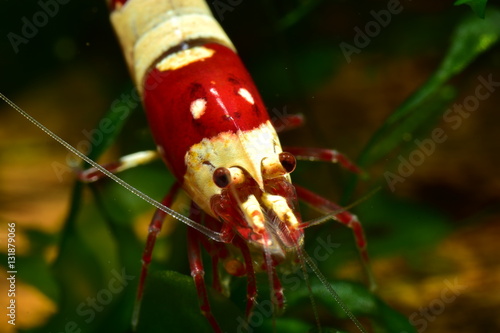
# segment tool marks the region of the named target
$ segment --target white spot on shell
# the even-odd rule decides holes
[[[205,113],[206,109],[206,101],[204,98],[200,98],[193,101],[190,106],[190,111],[193,116],[194,119],[198,119]]]
[[[249,91],[244,88],[240,88],[238,91],[238,94],[241,96],[251,104],[253,105],[255,103],[253,97],[250,93]]]

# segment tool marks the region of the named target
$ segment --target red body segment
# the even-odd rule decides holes
[[[209,139],[223,132],[230,132],[245,131],[255,128],[269,120],[267,112],[256,88],[250,76],[239,58],[231,49],[218,44],[212,43],[203,46],[216,52],[211,57],[193,62],[176,70],[160,71],[155,68],[147,74],[143,97],[149,123],[156,142],[164,160],[172,172],[181,183],[186,170],[184,159],[186,153],[190,147],[204,139]],[[206,111],[196,120],[190,110],[191,104],[198,99],[206,100]],[[250,103],[238,93],[240,88],[246,89],[252,95],[254,103]]]

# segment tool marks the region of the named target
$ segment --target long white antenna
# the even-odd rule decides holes
[[[173,210],[157,201],[124,181],[79,151],[35,119],[0,92],[0,98],[2,99],[10,106],[48,135],[73,153],[123,187],[140,198],[159,209],[176,219],[197,230],[214,240],[220,242],[224,241],[223,236],[221,233],[214,231],[200,224]]]
[[[314,262],[305,251],[300,251],[299,254],[319,279],[324,286],[337,303],[346,314],[351,321],[352,321],[361,333],[367,333],[363,326],[345,304],[337,293],[332,287],[324,275],[320,271]]]

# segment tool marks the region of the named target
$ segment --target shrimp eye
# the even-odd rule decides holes
[[[213,180],[216,186],[220,188],[224,188],[228,186],[230,184],[231,180],[231,174],[228,168],[220,167],[215,170],[213,174]]]
[[[284,169],[289,173],[290,173],[295,170],[296,165],[296,161],[295,157],[291,154],[287,152],[283,152],[279,154],[279,160]]]

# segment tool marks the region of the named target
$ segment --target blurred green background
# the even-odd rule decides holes
[[[229,5],[226,12],[217,15],[253,76],[271,115],[304,113],[306,126],[281,135],[282,144],[334,148],[347,154],[364,168],[367,176],[359,179],[336,166],[323,163],[300,162],[292,180],[337,202],[349,204],[381,185],[382,190],[352,209],[365,226],[378,290],[370,294],[350,231],[334,222],[306,231],[306,249],[312,256],[318,244],[329,239],[340,246],[318,266],[351,310],[371,332],[498,332],[499,318],[498,205],[500,190],[498,120],[499,91],[493,91],[468,113],[451,113],[465,103],[473,103],[482,79],[500,82],[500,10],[492,1],[481,19],[483,1],[473,1],[475,13],[468,5],[453,6],[453,1],[400,1],[401,12],[390,16],[390,21],[362,42],[358,34],[376,21],[373,15],[387,9],[391,1],[263,1],[213,1]],[[18,314],[15,328],[1,320],[0,332],[60,332],[80,329],[84,332],[129,332],[130,320],[144,239],[154,209],[105,180],[92,186],[76,185],[71,171],[57,176],[53,166],[66,164],[71,155],[3,103],[0,109],[0,240],[5,245],[8,222],[17,222]],[[0,91],[73,145],[78,146],[117,100],[123,102],[133,89],[103,1],[68,1],[14,53],[8,33],[22,34],[23,17],[30,21],[42,8],[38,1],[2,1],[0,33]],[[211,331],[204,318],[200,315],[187,261],[184,226],[168,220],[157,245],[139,329],[145,332]],[[91,152],[100,162],[113,161],[124,154],[154,148],[142,110],[136,107],[120,133],[105,138]],[[305,332],[314,328],[314,320],[305,283],[294,284],[297,273],[282,278],[288,303],[284,316],[276,318],[277,332]],[[246,279],[233,279],[231,299],[211,293],[214,314],[229,333],[237,330],[244,311]],[[119,175],[156,199],[162,199],[173,180],[161,163],[154,163]],[[312,284],[324,327],[352,332],[356,329],[314,278]],[[414,141],[426,142],[439,127],[447,139],[435,145],[433,152],[426,156]],[[0,249],[1,308],[8,300],[4,291],[6,247]],[[110,292],[110,282],[124,272],[129,276],[120,292]],[[252,331],[273,332],[272,319],[268,318]],[[262,303],[268,295],[265,276],[258,280]],[[339,46],[348,44],[358,50],[347,59]],[[412,160],[414,170],[404,171],[400,163]],[[318,216],[307,207],[302,207],[305,218]],[[402,176],[390,187],[386,177]],[[88,297],[104,300],[93,308]],[[463,286],[452,294],[449,285]]]

